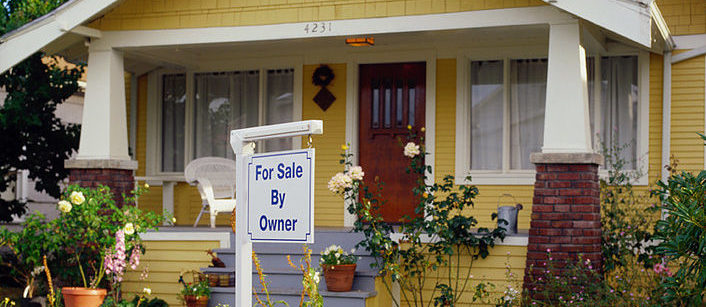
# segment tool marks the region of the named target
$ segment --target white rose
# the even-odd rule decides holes
[[[58,202],[58,209],[62,212],[67,213],[71,211],[72,209],[72,204],[67,201],[63,200]]]
[[[336,194],[342,194],[348,188],[352,187],[352,180],[350,176],[339,172],[331,178],[329,182],[328,181],[328,186],[329,190]]]
[[[412,158],[420,154],[420,146],[412,142],[409,142],[405,145],[404,150],[404,155],[410,158]]]
[[[85,202],[85,198],[82,192],[75,191],[71,193],[69,198],[74,205],[80,205]]]
[[[363,178],[365,174],[361,166],[355,166],[350,168],[349,173],[350,177],[354,180],[363,180]]]
[[[134,225],[131,223],[127,223],[124,228],[124,231],[126,235],[132,235],[135,231]]]

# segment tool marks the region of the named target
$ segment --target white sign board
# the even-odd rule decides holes
[[[247,229],[250,239],[255,242],[290,243],[314,243],[314,237],[314,148],[310,149],[264,153],[247,157]]]

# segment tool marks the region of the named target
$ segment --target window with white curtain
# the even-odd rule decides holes
[[[471,170],[488,171],[519,170],[529,170],[534,168],[529,161],[529,153],[541,151],[543,135],[547,64],[546,59],[521,59],[515,60],[471,61],[471,140],[470,144],[471,158]]]
[[[162,149],[161,162],[162,171],[169,172],[181,171],[184,167],[184,151],[185,131],[184,127],[186,96],[186,79],[184,74],[171,74],[162,76],[162,124],[161,128],[162,132],[161,145]]]
[[[294,104],[294,69],[257,70],[197,73],[193,74],[193,80],[187,80],[184,74],[164,75],[162,81],[162,145],[161,149],[162,165],[161,172],[182,172],[185,164],[192,159],[211,156],[233,158],[233,153],[229,143],[230,130],[262,125],[282,123],[292,121]],[[258,151],[274,151],[292,149],[292,139],[259,142]],[[186,84],[190,81],[194,86],[189,109],[194,112],[185,112],[187,103]],[[193,150],[186,154],[185,143],[188,139]],[[194,123],[186,126],[186,122]]]
[[[589,106],[594,148],[600,151],[603,146],[609,148],[616,147],[620,148],[620,158],[626,162],[625,169],[637,170],[638,150],[637,146],[638,130],[638,116],[639,112],[638,103],[639,91],[638,68],[638,56],[613,56],[609,57],[590,57],[587,62],[589,98]],[[600,85],[597,89],[595,85],[597,81]],[[596,97],[601,97],[598,103]]]

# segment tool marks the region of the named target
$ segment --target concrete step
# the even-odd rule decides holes
[[[367,298],[376,296],[378,292],[372,291],[361,291],[339,292],[319,291],[323,297],[325,306],[354,307],[365,307],[365,302]],[[270,301],[273,302],[282,300],[286,302],[291,306],[299,306],[301,295],[301,289],[289,288],[277,288],[271,287],[268,289],[270,296]],[[214,307],[219,304],[227,304],[231,306],[235,306],[235,287],[212,287],[212,294],[209,303],[209,307]],[[256,290],[261,299],[264,299],[264,293]],[[253,295],[253,303],[256,301]],[[283,304],[274,306],[284,306]]]
[[[288,288],[301,290],[302,273],[301,272],[290,267],[291,268],[275,269],[265,269],[264,272],[266,280],[271,288]],[[375,291],[375,279],[377,275],[377,272],[370,270],[357,270],[353,283],[353,287],[352,289],[364,291]],[[217,268],[210,267],[206,268],[201,268],[201,272],[206,273],[234,274],[235,270],[234,268]],[[260,285],[258,273],[253,269],[252,278],[252,285]],[[325,281],[322,273],[320,285],[321,290],[327,290]]]
[[[290,250],[274,251],[270,249],[256,249],[255,251],[263,268],[285,268],[289,267],[287,256],[289,256],[294,264],[298,265],[303,255],[301,249],[297,250]],[[371,264],[375,262],[375,259],[371,256],[363,251],[357,251],[353,254],[358,257],[357,266],[357,270],[371,270]],[[226,267],[231,267],[235,266],[235,251],[231,249],[215,249],[213,250],[221,260],[225,263]],[[311,257],[311,267],[319,267],[320,253],[322,250],[317,251],[313,250]]]

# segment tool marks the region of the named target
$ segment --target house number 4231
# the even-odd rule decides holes
[[[305,24],[304,30],[307,34],[332,32],[332,23],[330,22],[317,22],[315,23],[309,23]]]

